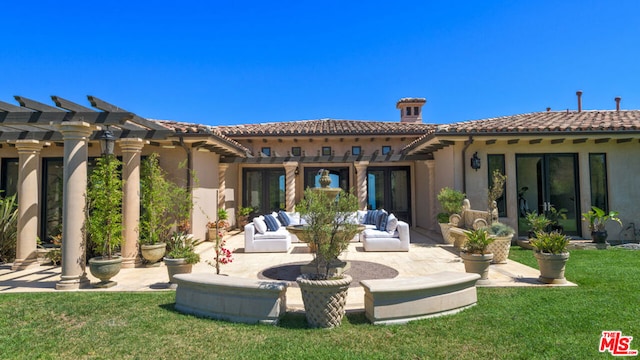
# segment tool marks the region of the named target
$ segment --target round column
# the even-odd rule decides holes
[[[225,208],[225,204],[226,200],[225,196],[226,186],[226,172],[228,168],[228,164],[224,163],[219,163],[218,168],[218,204],[218,209]]]
[[[298,162],[284,162],[283,165],[285,169],[285,201],[286,211],[290,212],[295,210],[295,204],[296,182],[296,170],[299,164]]]
[[[356,187],[357,191],[357,195],[360,209],[363,210],[367,208],[367,168],[370,162],[366,161],[355,162],[354,164],[357,176],[357,182]]]
[[[86,260],[84,228],[87,181],[87,169],[88,141],[93,129],[88,123],[79,121],[68,121],[59,125],[64,140],[63,205],[62,254],[62,262],[61,279],[56,285],[57,290],[68,290],[77,289],[89,282],[86,276],[85,266]]]
[[[40,152],[44,144],[36,140],[17,140],[15,144],[19,155],[18,200],[17,238],[16,247],[16,258],[12,267],[13,270],[22,270],[37,264],[37,256],[36,252],[37,246],[38,220],[38,203],[40,186],[38,180],[38,172],[40,156]]]
[[[123,259],[122,268],[132,268],[141,264],[141,260],[138,255],[139,235],[140,203],[140,165],[141,151],[144,146],[144,140],[137,138],[126,138],[120,140],[118,143],[121,149],[123,158],[123,201],[122,205],[123,217],[123,244],[121,250]]]

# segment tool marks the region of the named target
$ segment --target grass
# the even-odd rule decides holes
[[[287,314],[279,326],[236,324],[184,315],[173,311],[174,292],[132,293],[70,292],[14,294],[0,294],[0,357],[4,359],[52,359],[63,358],[86,359],[268,359],[289,358],[312,359],[489,359],[494,358],[517,359],[587,359],[610,356],[597,351],[602,330],[620,330],[623,334],[640,339],[640,252],[620,249],[605,250],[573,250],[566,271],[567,278],[580,286],[571,288],[478,288],[478,305],[455,315],[418,321],[400,326],[375,326],[368,324],[362,313],[348,314],[341,327],[330,330],[307,329],[303,314]],[[537,268],[532,252],[513,247],[510,258]],[[640,349],[640,340],[631,342],[631,349]]]

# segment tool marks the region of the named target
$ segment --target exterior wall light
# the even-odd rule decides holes
[[[476,151],[471,158],[470,161],[471,168],[477,171],[481,166],[481,160],[478,156],[478,154]]]

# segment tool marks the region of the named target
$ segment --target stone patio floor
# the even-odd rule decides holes
[[[341,258],[345,260],[359,260],[380,263],[396,269],[399,273],[398,277],[416,277],[447,270],[464,272],[464,265],[452,245],[443,245],[441,234],[411,229],[411,247],[409,252],[364,252],[362,243],[351,243],[348,249]],[[290,263],[311,261],[312,257],[305,243],[294,243],[288,253],[244,253],[244,233],[233,231],[227,238],[227,247],[233,251],[233,263],[222,265],[221,272],[230,276],[234,276],[257,279],[260,272],[273,266]],[[23,271],[12,271],[10,264],[0,265],[0,294],[14,292],[40,292],[55,291],[55,284],[59,279],[61,268],[48,265],[35,266]],[[168,291],[168,274],[162,263],[159,267],[123,269],[113,279],[118,285],[108,289],[85,288],[77,291]],[[531,286],[539,287],[562,286],[577,286],[572,283],[561,285],[548,285],[537,282],[539,271],[508,259],[506,264],[491,265],[489,273],[490,287],[508,287]],[[207,264],[207,260],[213,260],[213,243],[205,242],[198,247],[202,261],[194,266],[193,272],[203,272],[215,274],[215,268]],[[347,310],[364,310],[364,291],[361,286],[349,288],[347,303]],[[287,291],[287,311],[295,311],[304,310],[299,288],[290,286]],[[92,283],[97,282],[91,275],[87,266],[88,277]]]

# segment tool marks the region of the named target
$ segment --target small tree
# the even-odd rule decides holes
[[[15,259],[16,251],[17,227],[17,212],[16,195],[11,195],[13,196],[0,197],[0,262],[11,262]]]
[[[358,200],[353,194],[341,191],[335,199],[321,191],[317,191],[307,188],[301,202],[296,206],[296,210],[304,217],[307,223],[305,230],[305,236],[311,246],[316,266],[316,272],[318,279],[328,279],[331,262],[337,260],[339,255],[348,247],[350,240],[359,232],[358,225],[351,221],[352,214],[358,209]]]
[[[90,239],[104,259],[112,259],[113,251],[122,243],[122,199],[123,195],[122,188],[123,182],[121,179],[121,162],[112,155],[107,155],[97,159],[97,163],[90,176],[87,191],[88,204],[87,215],[87,232]]]
[[[452,189],[447,187],[441,189],[437,197],[443,211],[443,212],[438,214],[438,221],[441,223],[445,223],[449,222],[449,217],[453,214],[460,213],[462,209],[462,203],[465,198],[465,194],[457,190]]]

